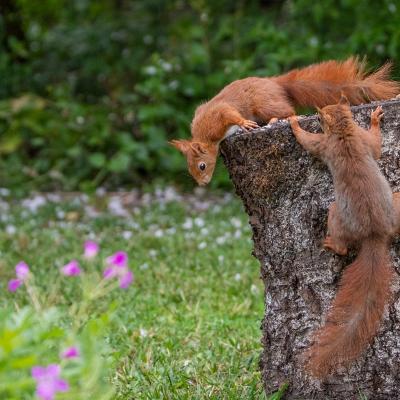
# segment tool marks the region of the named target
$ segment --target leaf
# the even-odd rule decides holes
[[[115,172],[119,172],[126,171],[128,168],[130,164],[130,156],[125,153],[120,152],[115,155],[110,161],[108,167],[110,171]]]
[[[15,133],[9,133],[2,137],[0,141],[0,153],[5,154],[13,153],[20,146],[22,142],[22,138],[19,134]]]
[[[106,161],[106,158],[104,154],[98,152],[90,154],[89,159],[90,164],[97,168],[100,168],[104,166]]]

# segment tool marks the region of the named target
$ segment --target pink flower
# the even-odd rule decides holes
[[[104,279],[110,279],[116,277],[118,278],[120,288],[125,289],[129,287],[132,283],[134,279],[133,272],[129,270],[128,265],[128,256],[126,252],[122,251],[118,251],[111,256],[106,259],[106,261],[108,266],[103,272]]]
[[[51,364],[46,367],[36,366],[31,369],[31,373],[36,382],[36,394],[40,399],[45,400],[53,400],[57,392],[65,392],[69,390],[68,382],[60,378],[61,369],[58,364]]]
[[[114,266],[119,268],[123,268],[127,267],[128,260],[128,256],[126,252],[122,251],[117,251],[117,252],[107,258],[106,261],[109,266]]]
[[[29,267],[25,262],[21,261],[16,265],[15,269],[16,273],[16,278],[18,279],[13,279],[8,282],[8,290],[11,292],[15,292],[24,282],[28,277],[29,275]]]
[[[19,279],[13,279],[8,282],[8,290],[11,292],[15,292],[23,283],[23,281]]]
[[[76,358],[80,356],[80,353],[77,347],[76,346],[72,346],[70,347],[69,347],[62,352],[60,356],[64,359],[69,359]]]
[[[99,246],[96,242],[88,240],[84,244],[84,256],[86,259],[90,259],[95,257],[98,254],[99,250]]]
[[[125,289],[129,287],[132,283],[134,279],[134,277],[133,272],[128,269],[123,274],[119,276],[119,285],[121,289]]]
[[[103,272],[103,277],[106,279],[110,279],[116,276],[116,271],[115,267],[111,266],[113,267],[107,267]]]
[[[67,264],[62,267],[62,273],[66,276],[75,276],[80,275],[81,271],[78,261],[74,260],[72,260]]]
[[[16,275],[18,279],[25,280],[27,277],[29,273],[29,266],[23,261],[22,261],[18,263],[15,268],[16,272]]]

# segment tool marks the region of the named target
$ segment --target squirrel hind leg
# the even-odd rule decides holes
[[[328,250],[340,255],[346,255],[348,251],[347,245],[342,233],[343,231],[340,220],[338,216],[336,202],[335,202],[330,205],[328,216],[328,231],[329,233],[326,237],[323,242],[323,247]]]

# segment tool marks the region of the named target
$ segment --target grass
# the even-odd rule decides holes
[[[101,257],[105,257],[117,250],[122,249],[128,252],[135,279],[133,287],[126,291],[116,291],[112,295],[120,301],[114,313],[115,321],[107,337],[115,358],[111,381],[116,390],[115,399],[264,399],[258,364],[261,347],[260,325],[263,314],[263,287],[259,277],[258,263],[251,255],[251,235],[246,216],[238,200],[230,196],[217,196],[213,199],[196,195],[182,198],[169,190],[145,196],[118,196],[111,200],[101,196],[89,198],[77,195],[70,198],[38,198],[16,203],[0,202],[2,209],[0,244],[2,251],[0,265],[0,290],[4,293],[6,283],[11,277],[14,265],[22,259],[28,263],[35,275],[35,281],[44,289],[56,284],[57,290],[69,290],[57,285],[59,277],[58,267],[71,260],[74,254],[81,254],[83,241],[92,237],[101,244]],[[23,291],[0,297],[0,306],[13,307],[15,296],[22,301]],[[111,298],[102,298],[100,306],[107,308]]]

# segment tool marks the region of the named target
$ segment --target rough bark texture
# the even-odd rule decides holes
[[[328,208],[334,197],[332,180],[328,170],[323,164],[305,152],[295,140],[288,123],[284,121],[269,127],[261,128],[250,133],[238,133],[222,142],[221,151],[237,193],[243,201],[253,230],[254,254],[261,263],[261,276],[265,284],[265,315],[262,326],[264,348],[261,359],[262,376],[266,393],[274,392],[284,381],[290,383],[284,399],[400,399],[400,287],[398,281],[393,282],[394,302],[386,312],[380,332],[366,352],[348,369],[343,369],[323,382],[310,378],[304,373],[299,355],[309,346],[311,333],[322,324],[336,291],[342,269],[354,259],[354,252],[347,257],[336,256],[322,249],[321,242],[325,235]],[[369,128],[371,111],[381,104],[385,113],[382,123],[383,142],[382,157],[379,164],[395,192],[400,190],[400,100],[389,101],[363,105],[351,108],[358,124]],[[310,116],[299,122],[302,127],[312,132],[320,131],[316,116]],[[396,239],[392,247],[392,256],[397,275],[400,271],[400,242]]]

